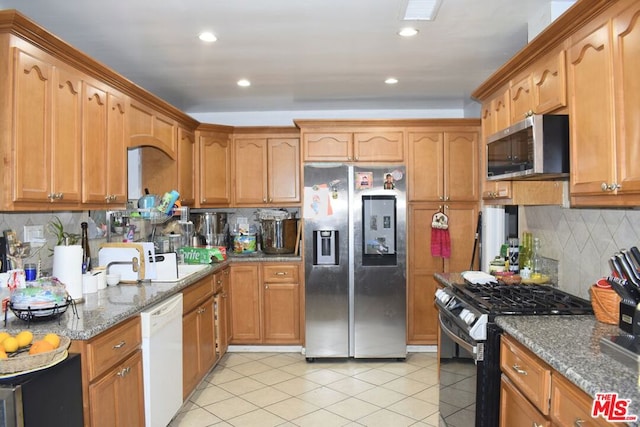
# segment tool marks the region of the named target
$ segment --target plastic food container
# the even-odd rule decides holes
[[[243,253],[252,253],[256,252],[256,234],[254,233],[252,234],[239,234],[234,236],[234,253],[242,254]]]

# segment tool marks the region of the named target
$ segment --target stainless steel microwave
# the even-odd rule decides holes
[[[486,155],[487,163],[486,176],[487,180],[555,179],[569,177],[569,121],[567,115],[533,115],[507,128],[488,137],[486,147]]]

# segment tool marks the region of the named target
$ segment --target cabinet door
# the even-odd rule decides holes
[[[408,260],[409,264],[408,287],[408,320],[407,331],[409,344],[435,344],[437,340],[438,322],[437,317],[438,313],[434,303],[434,296],[437,284],[433,277],[434,273],[443,271],[444,262],[442,258],[431,256],[431,228],[432,218],[442,205],[438,203],[417,203],[409,206],[408,215],[408,229],[413,230],[408,236]]]
[[[412,132],[408,132],[409,161],[408,170],[408,201],[443,201],[445,196],[444,189],[445,184],[444,179],[444,136],[442,132]]]
[[[231,199],[231,188],[230,184],[231,164],[231,144],[228,133],[220,132],[198,131],[199,169],[200,178],[199,185],[199,205],[203,207],[214,206],[228,206]]]
[[[81,88],[81,78],[77,73],[59,68],[55,68],[55,73],[57,80],[54,90],[55,90],[53,109],[53,131],[51,156],[52,162],[52,190],[56,195],[55,200],[64,203],[79,203],[81,199],[81,155],[82,151],[81,120],[82,102],[80,94]]]
[[[195,137],[194,132],[179,126],[178,131],[177,163],[178,169],[178,191],[180,194],[180,199],[183,206],[194,206],[195,200],[195,182],[197,173],[195,159]]]
[[[501,382],[500,407],[500,427],[525,426],[547,427],[551,426],[551,422],[530,403],[505,376],[502,376]]]
[[[138,350],[131,356],[99,380],[89,386],[89,396],[91,403],[89,407],[92,426],[98,427],[107,425],[117,427],[140,426],[144,425],[144,406],[143,383],[142,352]]]
[[[510,105],[509,96],[509,92],[508,88],[504,88],[497,97],[492,100],[492,109],[493,127],[496,133],[497,132],[508,127],[511,123]]]
[[[565,51],[561,50],[560,52],[551,54],[541,60],[534,65],[532,72],[533,110],[536,114],[542,114],[550,112],[567,105],[566,74],[566,66]]]
[[[353,135],[349,132],[307,132],[303,134],[303,161],[308,162],[339,161],[351,161],[353,158]]]
[[[106,173],[108,200],[108,204],[125,204],[127,200],[127,148],[126,125],[126,97],[120,94],[111,92],[107,94],[107,128]]]
[[[553,421],[553,425],[559,427],[572,427],[576,426],[585,427],[604,427],[613,425],[604,420],[604,418],[592,418],[591,414],[593,399],[584,392],[560,375],[554,373],[552,377],[551,393],[550,416]]]
[[[268,203],[296,203],[300,202],[300,163],[299,142],[299,138],[271,138],[267,140],[268,148],[268,194],[269,196]]]
[[[264,342],[270,344],[289,344],[300,343],[300,285],[297,283],[265,283],[264,288]]]
[[[449,218],[449,232],[451,244],[451,257],[444,260],[444,272],[457,272],[469,270],[475,242],[475,233],[477,229],[478,216],[479,208],[477,204],[457,203],[445,204],[445,213]],[[476,252],[475,263],[472,269],[479,269],[478,261],[480,248],[476,248]]]
[[[617,191],[603,191],[602,186],[616,183],[615,156],[615,136],[613,124],[613,93],[610,33],[608,25],[604,25],[581,37],[572,38],[568,56],[571,127],[570,154],[571,158],[570,187],[572,196],[589,194],[604,195],[612,195]]]
[[[107,185],[107,117],[108,107],[107,92],[90,83],[85,81],[84,86],[82,118],[82,146],[82,175],[83,179],[82,192],[82,202],[87,203],[93,203],[104,204],[108,202]]]
[[[234,203],[237,205],[260,205],[268,202],[267,177],[267,143],[266,138],[236,138],[233,145],[234,151]]]
[[[15,125],[14,142],[15,161],[14,166],[15,185],[14,190],[14,201],[48,201],[51,191],[51,115],[51,101],[53,81],[53,67],[47,63],[14,47],[14,59],[15,91],[13,108]],[[78,81],[74,80],[70,84],[55,88],[55,96],[71,105],[79,105],[81,88]],[[77,135],[71,137],[79,137],[79,129]]]
[[[525,119],[529,112],[532,111],[533,105],[533,96],[531,88],[532,86],[531,79],[531,75],[528,74],[513,82],[509,91],[510,97],[510,116],[511,124]]]
[[[239,264],[230,266],[230,291],[229,295],[230,307],[231,331],[232,343],[260,343],[262,339],[261,332],[262,328],[261,319],[261,288],[259,280],[259,268],[257,264]]]
[[[638,72],[640,65],[640,16],[640,6],[636,1],[631,6],[615,17],[613,21],[614,35],[614,55],[616,90],[615,92],[618,99],[616,106],[617,130],[617,160],[618,174],[617,183],[621,185],[618,193],[640,193],[640,164],[638,157],[640,146],[640,106],[638,102],[640,95],[640,79],[638,79]]]
[[[210,296],[197,310],[198,314],[199,348],[199,366],[202,377],[214,364],[216,360],[215,340],[215,322],[214,297]]]
[[[404,160],[404,136],[402,131],[397,131],[393,132],[356,132],[353,137],[354,149],[354,160],[363,162],[370,161],[376,161],[395,162],[402,163]]]
[[[198,344],[199,333],[198,328],[198,314],[197,308],[183,315],[183,398],[185,399],[198,384],[200,372],[198,360],[199,359]]]
[[[147,146],[156,148],[162,151],[172,159],[176,160],[176,152],[177,126],[175,122],[147,106],[132,100],[130,104],[129,113],[129,146],[134,147]]]
[[[479,137],[478,132],[474,131],[465,132],[461,131],[444,133],[444,171],[445,201],[477,201],[479,197]]]

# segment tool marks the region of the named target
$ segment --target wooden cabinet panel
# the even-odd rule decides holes
[[[473,203],[449,203],[445,205],[444,213],[449,217],[449,231],[451,243],[451,257],[444,260],[444,272],[457,272],[469,270],[472,256],[475,234],[477,227],[479,208],[477,204]],[[478,261],[480,252],[476,252],[476,256],[475,263],[472,269],[479,269]]]
[[[214,300],[216,311],[215,322],[217,343],[216,344],[218,358],[221,358],[227,351],[230,338],[229,327],[229,315],[228,300],[229,288],[229,267],[214,273],[214,281],[216,282]]]
[[[107,92],[90,83],[85,81],[83,87],[84,91],[83,98],[82,123],[83,134],[82,142],[83,146],[82,155],[82,175],[83,179],[82,192],[82,202],[87,203],[99,203],[104,204],[108,203],[107,186],[107,113],[108,109],[107,100]]]
[[[552,379],[551,406],[550,416],[555,426],[562,427],[572,427],[576,426],[585,427],[595,427],[600,426],[604,427],[613,425],[600,418],[591,418],[591,412],[593,399],[566,379],[559,375],[554,374]]]
[[[590,32],[572,37],[568,55],[569,92],[571,96],[570,111],[571,122],[570,131],[571,135],[570,150],[571,159],[570,186],[572,196],[593,194],[600,195],[614,195],[615,191],[603,192],[601,186],[616,182],[615,155],[616,144],[613,119],[613,91],[610,30],[609,25],[605,24]]]
[[[444,136],[443,132],[435,131],[409,131],[407,134],[409,155],[408,160],[408,201],[438,201],[444,200],[445,195],[444,148]]]
[[[126,117],[127,109],[125,96],[111,92],[107,94],[107,129],[106,174],[107,192],[109,199],[107,203],[112,204],[124,204],[127,200],[127,156]]]
[[[551,426],[551,422],[524,397],[507,377],[503,375],[501,380],[500,395],[500,427],[526,426],[547,427]]]
[[[479,136],[477,131],[453,131],[444,133],[444,162],[445,166],[444,171],[445,177],[444,181],[445,187],[445,201],[458,202],[466,202],[477,201],[479,197]]]
[[[194,206],[195,202],[195,182],[197,177],[195,139],[195,133],[181,126],[178,129],[177,154],[177,167],[178,171],[177,180],[177,190],[180,194],[180,200],[183,206]]]
[[[533,67],[532,74],[533,110],[536,114],[545,114],[567,105],[566,74],[566,59],[565,50],[559,52],[550,54],[536,63]]]
[[[129,147],[138,147],[147,146],[154,147],[162,151],[173,160],[176,160],[177,142],[177,126],[176,122],[164,116],[143,104],[136,101],[132,100],[130,104],[129,113]]]
[[[262,138],[236,138],[233,145],[234,155],[234,204],[239,205],[243,204],[250,205],[260,205],[268,202],[267,197],[267,154],[266,139]]]
[[[199,382],[200,368],[198,361],[198,344],[199,340],[198,321],[198,314],[195,309],[187,312],[183,316],[183,369],[183,399],[186,399]]]
[[[631,2],[630,6],[614,17],[613,22],[614,63],[615,93],[617,97],[616,109],[617,151],[617,178],[616,183],[620,185],[619,194],[640,194],[640,129],[640,106],[638,102],[640,95],[640,79],[638,79],[638,72],[640,65],[640,5],[636,2]]]
[[[265,281],[264,288],[264,338],[265,342],[274,343],[300,343],[300,287],[299,283],[282,283]]]
[[[268,203],[296,203],[300,202],[300,167],[299,138],[274,138],[267,140],[267,172],[268,170],[267,185]]]
[[[506,88],[499,92],[499,95],[492,100],[492,115],[491,115],[493,122],[491,134],[499,131],[508,127],[511,123],[510,105],[509,94],[511,93]]]
[[[523,120],[533,109],[533,105],[532,82],[530,73],[525,75],[512,83],[509,90],[510,102],[510,122],[513,123]]]
[[[138,350],[127,359],[95,383],[89,386],[89,398],[92,403],[89,407],[92,426],[103,426],[107,425],[117,427],[143,426],[145,421],[144,409],[142,351]]]
[[[520,391],[542,414],[549,415],[549,408],[551,385],[551,369],[544,363],[514,340],[506,335],[501,336],[500,351],[500,366],[502,371]]]
[[[198,144],[199,174],[198,197],[198,202],[200,207],[225,206],[229,206],[231,199],[231,144],[229,132],[217,131],[210,131],[198,130],[197,134]]]
[[[339,161],[350,161],[353,157],[353,134],[349,132],[305,132],[302,134],[303,150],[303,161],[308,162]]]
[[[87,354],[89,369],[89,379],[93,380],[124,358],[133,351],[140,348],[142,341],[140,321],[137,317],[130,320],[108,330],[89,342],[87,345]]]
[[[355,132],[353,138],[353,160],[358,161],[365,162],[369,161],[374,162],[381,161],[402,163],[404,160],[404,136],[402,131],[385,131],[383,132]]]
[[[262,340],[262,309],[261,299],[262,299],[258,264],[244,264],[231,265],[230,270],[230,309],[231,331],[232,343],[260,343]]]

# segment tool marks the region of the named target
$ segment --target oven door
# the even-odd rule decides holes
[[[440,329],[439,334],[439,398],[440,426],[474,427],[476,416],[475,408],[478,368],[478,363],[483,364],[476,360],[480,343],[474,341],[451,318],[449,313],[441,309],[439,316]]]

